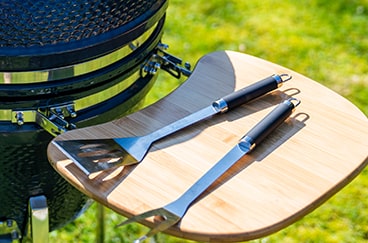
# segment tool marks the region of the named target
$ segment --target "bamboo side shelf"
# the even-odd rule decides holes
[[[177,198],[231,149],[238,140],[278,104],[291,96],[300,99],[301,103],[291,117],[251,153],[240,160],[205,193],[192,206],[179,224],[165,232],[179,237],[200,241],[243,241],[262,237],[284,228],[312,211],[351,181],[368,163],[368,121],[366,116],[347,100],[329,89],[306,77],[286,68],[249,55],[228,51],[207,54],[198,63],[191,77],[182,85],[169,95],[156,103],[140,111],[115,121],[104,124],[71,131],[57,137],[56,139],[104,138],[143,135],[157,129],[204,107],[209,105],[212,101],[233,91],[276,73],[289,73],[294,78],[277,90],[231,112],[213,117],[168,137],[155,143],[143,162],[135,166],[122,167],[97,174],[91,178],[87,177],[51,143],[48,149],[48,156],[53,167],[67,180],[82,192],[104,205],[127,217],[166,205]],[[153,219],[141,222],[149,227],[154,225]]]

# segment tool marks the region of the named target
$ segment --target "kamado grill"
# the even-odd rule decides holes
[[[39,219],[34,217],[35,212],[41,210],[48,214],[50,231],[58,228],[72,220],[90,204],[88,198],[72,187],[53,170],[48,161],[46,154],[46,147],[53,137],[67,130],[106,122],[128,113],[137,108],[155,81],[154,73],[160,66],[178,78],[182,73],[189,75],[190,71],[179,66],[182,61],[164,52],[165,45],[160,44],[168,2],[164,0],[151,1],[141,0],[117,0],[111,1],[89,0],[65,1],[49,0],[39,1],[25,0],[19,1],[7,0],[0,2],[0,149],[1,156],[0,161],[0,239],[16,240],[24,237],[32,224]]]

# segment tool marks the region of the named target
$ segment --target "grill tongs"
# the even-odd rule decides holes
[[[152,217],[156,218],[161,221],[145,235],[134,241],[136,243],[141,242],[159,232],[166,230],[180,221],[190,206],[198,196],[199,196],[213,183],[231,167],[241,158],[248,153],[277,127],[283,123],[300,103],[300,101],[294,98],[290,98],[279,105],[244,136],[240,140],[236,146],[232,149],[181,196],[176,200],[161,208],[155,209],[132,217],[118,225],[117,227]]]

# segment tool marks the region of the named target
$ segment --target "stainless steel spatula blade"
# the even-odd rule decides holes
[[[95,140],[56,140],[51,142],[70,159],[87,175],[114,167],[123,163],[130,164],[138,163],[136,158],[135,158],[121,147],[114,139],[99,139]]]

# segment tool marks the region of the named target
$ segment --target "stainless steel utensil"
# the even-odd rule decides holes
[[[152,143],[179,130],[218,113],[223,113],[263,95],[281,86],[285,82],[292,78],[287,74],[273,75],[244,88],[234,92],[224,97],[213,102],[211,105],[185,117],[151,133],[143,136],[105,139],[83,140],[69,140],[61,141],[56,140],[52,142],[86,174],[89,175],[92,173],[108,169],[120,165],[130,165],[140,162],[144,157],[148,151]]]
[[[199,196],[222,175],[241,158],[248,153],[259,143],[285,120],[292,113],[294,109],[301,102],[294,98],[285,101],[278,106],[243,137],[241,139],[235,147],[231,150],[182,195],[176,200],[161,208],[155,209],[130,218],[117,226],[117,227],[148,218],[154,216],[162,221],[158,224],[145,235],[136,240],[135,242],[141,242],[157,233],[165,230],[179,222],[195,199]]]

